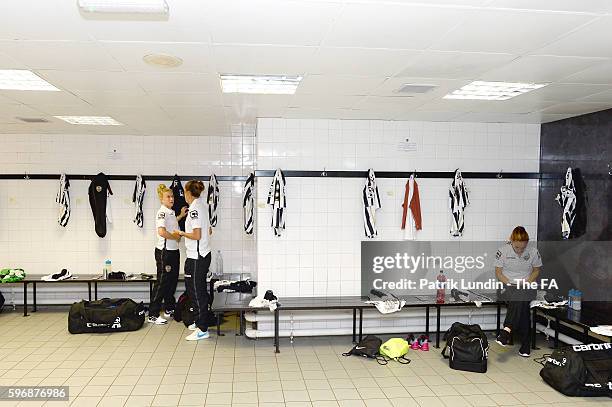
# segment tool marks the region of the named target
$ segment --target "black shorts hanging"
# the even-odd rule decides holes
[[[113,194],[109,184],[107,176],[103,173],[99,173],[93,178],[88,190],[90,204],[94,218],[96,234],[100,237],[105,237],[107,230],[106,221],[107,223],[107,206],[108,196]]]

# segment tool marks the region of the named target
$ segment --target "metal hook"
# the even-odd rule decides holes
[[[327,177],[326,167],[324,167],[324,169],[322,173],[321,174],[322,177]]]
[[[499,179],[502,179],[503,177],[502,175],[503,169],[500,169],[500,170],[497,175],[498,180]]]
[[[24,180],[29,180],[30,178],[27,172],[25,172],[24,175]]]
[[[608,173],[611,177],[612,175],[612,167],[608,162]]]

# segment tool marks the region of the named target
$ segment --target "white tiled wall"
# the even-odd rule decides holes
[[[131,200],[134,181],[110,181],[114,194],[112,198],[113,223],[109,224],[107,236],[101,239],[95,234],[93,220],[87,194],[89,181],[71,180],[72,217],[65,230],[57,224],[58,205],[54,202],[59,182],[44,180],[2,180],[0,184],[0,267],[21,267],[31,274],[48,274],[66,267],[76,274],[100,272],[105,258],[112,258],[113,268],[128,273],[155,272],[153,253],[155,235],[154,218],[159,203],[155,189],[159,181],[148,181],[144,205],[144,228],[140,229],[132,222],[134,210]],[[0,164],[0,173],[65,173],[94,174],[101,171],[107,174],[143,174],[168,175],[168,185],[173,174],[186,175],[246,175],[253,169],[254,129],[240,126],[233,129],[232,137],[191,136],[181,137],[102,136],[82,135],[1,135],[0,150],[3,154]],[[241,197],[243,182],[220,182],[219,222],[211,242],[212,248],[222,250],[224,258],[224,270],[255,272],[255,240],[243,233]],[[107,154],[116,148],[118,154],[116,159],[109,158]]]
[[[538,172],[539,125],[474,123],[443,123],[340,120],[305,120],[259,119],[257,130],[257,169],[310,170],[366,170],[371,167],[376,171],[452,171],[456,168],[466,171]],[[271,209],[265,203],[271,178],[258,178],[257,183],[257,240],[258,279],[261,287],[270,288],[286,296],[358,295],[360,287],[360,242],[364,239],[361,194],[365,179],[353,178],[287,178],[286,231],[281,238],[275,237],[270,227]],[[536,239],[538,184],[537,180],[483,179],[466,179],[472,202],[466,212],[466,229],[462,240],[505,240],[515,225],[525,225],[533,240]],[[419,184],[424,229],[416,235],[419,240],[449,240],[448,188],[452,179],[416,179]],[[380,240],[400,240],[403,234],[401,228],[402,208],[406,179],[377,179],[383,209],[378,211],[377,222]],[[415,152],[399,151],[398,144],[407,139],[418,144]]]

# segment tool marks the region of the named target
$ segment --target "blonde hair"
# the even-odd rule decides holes
[[[204,183],[198,180],[191,180],[186,183],[185,188],[188,192],[189,191],[192,196],[196,198],[199,198],[201,194],[205,189]]]
[[[164,193],[168,192],[172,193],[171,189],[169,188],[164,184],[159,184],[157,188],[157,193],[160,200],[164,199],[163,198]]]
[[[518,226],[513,229],[510,238],[511,241],[515,241],[524,242],[529,241],[529,236],[525,228],[521,226]]]

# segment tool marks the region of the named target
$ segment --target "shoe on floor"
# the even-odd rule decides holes
[[[429,343],[427,338],[425,338],[421,345],[421,350],[424,351],[429,351]]]
[[[523,352],[519,351],[519,355],[523,357],[528,358],[530,357],[530,353],[528,352],[524,353],[526,352]]]
[[[420,346],[418,340],[414,340],[410,346],[410,349],[415,350],[419,350],[420,348]]]
[[[519,355],[526,358],[530,357],[530,348],[529,346],[525,347],[521,346],[521,347],[519,350]]]
[[[147,320],[148,323],[152,323],[156,325],[163,325],[167,324],[168,321],[165,319],[161,317],[159,317],[149,316]]]
[[[511,335],[507,330],[503,329],[502,329],[499,335],[497,336],[496,341],[500,346],[505,347],[507,346],[510,341]]]
[[[208,331],[203,332],[198,328],[185,338],[188,341],[195,341],[209,338],[210,336]]]
[[[168,319],[170,319],[174,317],[174,310],[170,311],[164,311],[164,317]]]
[[[197,327],[195,323],[192,323],[192,324],[188,326],[188,328],[190,331],[194,331],[198,328]]]

